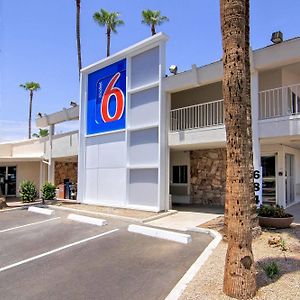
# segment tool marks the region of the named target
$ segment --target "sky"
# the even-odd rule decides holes
[[[28,81],[40,82],[41,90],[35,93],[33,101],[33,120],[38,112],[49,113],[60,110],[64,107],[69,107],[70,100],[79,102],[79,86],[77,64],[75,26],[76,8],[74,0],[0,0],[0,141],[23,139],[27,136],[28,108],[29,104],[28,93],[18,86]],[[117,52],[137,42],[150,36],[150,28],[141,23],[141,10],[146,9],[152,9],[159,10],[169,18],[168,22],[157,28],[157,31],[162,31],[170,37],[167,46],[167,65],[176,64],[180,72],[191,68],[192,63],[200,66],[219,60],[222,56],[222,51],[219,10],[219,0],[81,0],[81,41],[83,66],[87,66],[105,57],[106,45],[105,29],[98,26],[93,20],[93,14],[103,8],[109,11],[118,11],[126,24],[118,29],[118,33],[113,35],[111,41],[111,54]],[[253,49],[261,48],[271,43],[270,39],[272,32],[282,30],[285,40],[300,35],[299,17],[300,5],[300,0],[250,0],[250,24],[251,32],[250,41]],[[76,128],[77,123],[65,123],[57,130],[64,131]]]

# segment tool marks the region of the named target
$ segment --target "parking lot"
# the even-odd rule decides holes
[[[54,215],[48,216],[38,214],[24,210],[5,211],[0,213],[0,287],[1,299],[132,299],[164,299],[209,243],[211,239],[208,235],[197,233],[192,233],[192,243],[184,244],[145,236],[127,231],[130,222],[107,218],[108,224],[102,227],[81,223],[67,219],[68,212],[56,210]]]

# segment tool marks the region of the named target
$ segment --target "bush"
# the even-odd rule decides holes
[[[52,183],[46,182],[42,187],[41,191],[42,193],[42,199],[45,200],[52,200],[54,199],[56,195],[55,191],[56,187]]]
[[[292,215],[289,214],[284,211],[283,207],[277,206],[279,205],[274,206],[268,205],[262,205],[261,207],[257,209],[258,216],[264,217],[283,218],[291,217]]]
[[[20,197],[23,202],[33,202],[37,197],[38,196],[36,188],[34,183],[30,181],[25,180],[21,182],[19,189]]]
[[[279,273],[279,268],[276,262],[272,262],[268,264],[263,267],[264,270],[267,276],[272,279],[278,275]]]

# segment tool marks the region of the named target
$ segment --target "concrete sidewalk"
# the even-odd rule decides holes
[[[286,209],[286,213],[287,212],[293,215],[294,217],[294,223],[300,224],[300,203],[296,203],[298,204],[295,204]]]
[[[196,227],[207,222],[216,218],[222,215],[221,213],[205,213],[188,211],[182,211],[153,221],[152,221],[145,223],[148,225],[159,227],[172,229],[176,230],[187,231],[189,227],[190,228],[192,227]]]

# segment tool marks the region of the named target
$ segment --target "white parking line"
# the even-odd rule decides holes
[[[60,219],[60,217],[55,217],[57,218],[53,218],[45,220],[32,223],[27,224],[14,227],[2,230],[0,230],[0,233],[2,233],[14,230],[21,228],[30,226],[39,224],[55,220]]]
[[[33,261],[52,254],[77,245],[87,242],[112,233],[117,231],[120,229],[115,229],[110,231],[102,233],[98,235],[94,236],[75,242],[52,250],[38,255],[24,260],[18,262],[4,267],[0,268],[0,272],[7,271],[5,270],[11,269],[20,265]]]

